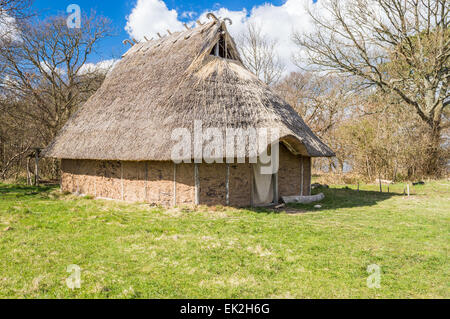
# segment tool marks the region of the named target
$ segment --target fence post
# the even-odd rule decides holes
[[[34,186],[39,186],[39,150],[37,147],[35,150],[35,177]]]

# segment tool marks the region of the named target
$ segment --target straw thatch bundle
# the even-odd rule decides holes
[[[73,159],[116,160],[133,161],[156,160],[160,161],[171,160],[172,146],[178,142],[170,140],[173,129],[183,127],[193,132],[194,120],[202,120],[204,129],[214,127],[222,129],[225,135],[225,128],[276,127],[280,129],[282,140],[294,153],[312,157],[327,156],[334,156],[333,151],[318,139],[295,111],[266,85],[243,66],[233,40],[228,33],[224,22],[216,20],[183,32],[174,33],[161,39],[135,44],[124,56],[107,77],[101,87],[69,121],[46,151],[46,157]],[[209,54],[222,36],[226,41],[229,59],[223,59]]]

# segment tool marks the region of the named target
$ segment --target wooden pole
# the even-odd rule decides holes
[[[26,162],[27,166],[26,168],[27,170],[27,185],[32,185],[32,180],[30,172],[30,159],[32,158],[28,157],[27,158],[27,164]]]
[[[380,191],[382,194],[382,185],[381,178],[379,178],[379,183]]]
[[[146,160],[145,165],[145,187],[144,185],[145,192],[144,199],[145,197],[145,202],[148,202],[148,163]]]
[[[200,187],[199,172],[199,168],[197,163],[194,163],[194,171],[195,189],[195,205],[199,205],[200,203]]]
[[[358,180],[357,186],[357,190],[359,193],[360,188],[360,184]]]
[[[124,189],[123,174],[123,163],[121,160],[120,164],[121,166],[120,170],[121,168],[121,198],[123,202],[124,200]]]
[[[174,163],[174,175],[173,192],[173,206],[176,206],[177,200],[177,194],[176,190],[177,191],[176,187],[177,185],[176,181],[177,169],[177,165],[178,164]]]
[[[39,150],[37,147],[35,150],[35,177],[34,186],[39,186]]]
[[[254,207],[254,164],[252,164],[250,165],[251,169],[251,173],[250,177],[251,176],[250,180],[251,184],[251,207]]]
[[[278,173],[274,173],[276,174],[273,174],[273,185],[274,199],[274,203],[277,204],[279,203],[279,199],[278,184]]]
[[[219,42],[218,42],[215,47],[215,56],[218,57],[219,55]]]
[[[303,196],[304,190],[303,191],[304,185],[303,186],[304,182],[304,165],[303,160],[304,160],[303,156],[300,156],[301,166],[301,179],[300,188],[301,186],[300,192],[300,196]]]
[[[407,195],[409,198],[410,194],[410,187],[408,182],[407,187]]]
[[[227,43],[227,39],[228,38],[224,37],[225,49],[224,47],[225,53],[224,55],[227,60],[228,57],[228,50]]]
[[[226,166],[226,199],[226,205],[229,206],[230,204],[229,184],[230,172],[230,164],[227,163]]]

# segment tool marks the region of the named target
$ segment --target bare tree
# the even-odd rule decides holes
[[[0,89],[4,95],[26,102],[27,109],[22,110],[21,117],[27,117],[30,122],[36,122],[47,130],[40,130],[37,134],[45,134],[45,141],[53,138],[68,118],[79,105],[85,89],[95,90],[96,86],[89,85],[88,81],[98,82],[96,71],[85,67],[89,57],[95,50],[99,41],[111,34],[110,22],[105,18],[92,16],[84,18],[79,29],[67,27],[65,16],[52,17],[43,22],[25,23],[19,24],[20,32],[20,40],[11,39],[7,45],[0,48],[0,63],[5,66],[0,85]]]
[[[347,149],[341,147],[341,143],[336,136],[336,130],[340,123],[358,106],[359,100],[353,89],[354,85],[352,78],[346,78],[330,75],[320,75],[309,72],[302,73],[294,72],[282,80],[275,87],[278,93],[300,114],[311,129],[324,141],[331,146],[337,155],[337,160],[342,171],[347,155]],[[316,164],[320,165],[327,160],[330,167],[335,167],[335,159],[315,160]]]
[[[0,45],[4,45],[3,41],[5,38],[9,38],[16,33],[16,25],[17,21],[23,20],[31,16],[30,8],[33,0],[0,0]],[[1,73],[1,67],[0,70]]]
[[[261,27],[254,23],[248,23],[247,28],[244,33],[238,36],[237,40],[239,44],[241,56],[245,65],[264,82],[269,85],[276,83],[280,78],[284,70],[284,66],[276,52],[277,41],[269,39],[263,33]]]
[[[450,59],[450,31],[448,23],[449,3],[445,0],[351,0],[347,1],[329,0],[320,0],[321,11],[310,10],[310,14],[316,30],[306,35],[294,34],[294,39],[299,46],[307,51],[307,61],[321,70],[334,71],[359,77],[364,85],[376,86],[383,92],[397,95],[428,125],[430,141],[428,148],[430,159],[435,165],[429,166],[433,170],[437,169],[442,130],[450,126],[444,114],[450,103],[449,93],[450,75],[449,69]]]
[[[95,50],[102,39],[112,34],[110,21],[105,18],[93,15],[84,16],[80,28],[68,28],[65,16],[59,16],[51,17],[43,21],[31,19],[24,21],[16,21],[16,27],[18,31],[18,37],[6,38],[0,48],[0,65],[2,69],[0,73],[0,120],[2,124],[0,130],[0,144],[3,167],[7,162],[11,168],[13,163],[9,160],[30,146],[45,146],[52,140],[67,120],[77,109],[101,84],[107,71],[89,67],[88,59]],[[16,167],[22,162],[22,156],[18,156]],[[54,165],[53,174],[58,170]]]
[[[0,0],[0,20],[6,16],[8,16],[15,19],[18,19],[26,17],[29,15],[28,9],[30,8],[33,1],[31,0]]]

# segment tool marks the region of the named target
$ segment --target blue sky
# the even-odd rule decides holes
[[[60,0],[35,0],[34,9],[38,10],[40,16],[45,16],[65,12],[68,5],[73,3],[79,5],[84,13],[94,10],[99,14],[106,16],[111,19],[113,24],[116,29],[117,35],[110,39],[103,41],[99,55],[91,57],[93,62],[113,57],[117,58],[126,51],[126,47],[121,43],[125,39],[130,37],[125,30],[126,20],[126,16],[130,14],[137,1],[137,0]],[[226,1],[226,5],[216,1],[197,0],[195,1],[180,1],[166,0],[165,2],[169,10],[174,9],[179,13],[186,12],[192,12],[201,13],[207,10],[213,10],[216,8],[226,6],[229,10],[238,11],[244,8],[250,11],[252,7],[268,2],[266,1],[244,0],[238,0]],[[276,5],[281,5],[284,1],[279,0],[270,2]],[[179,16],[180,20],[185,21],[190,19]]]
[[[119,58],[129,47],[122,45],[122,40],[134,37],[140,40],[145,35],[150,37],[158,32],[164,33],[167,28],[174,32],[182,27],[182,22],[190,22],[194,21],[207,11],[212,11],[223,17],[227,16],[233,19],[233,26],[229,27],[232,35],[238,34],[244,30],[247,22],[254,20],[264,26],[264,33],[280,42],[280,52],[284,61],[292,68],[291,58],[294,48],[290,37],[293,29],[307,29],[304,11],[300,6],[313,0],[276,0],[272,1],[246,0],[235,0],[223,2],[203,0],[187,1],[159,0],[35,0],[34,9],[38,11],[40,17],[61,13],[65,14],[68,4],[78,4],[83,12],[89,13],[92,9],[111,20],[116,32],[115,36],[105,40],[101,43],[100,48],[91,58],[90,62],[96,62],[113,58]],[[134,12],[132,19],[127,23],[127,17]]]

